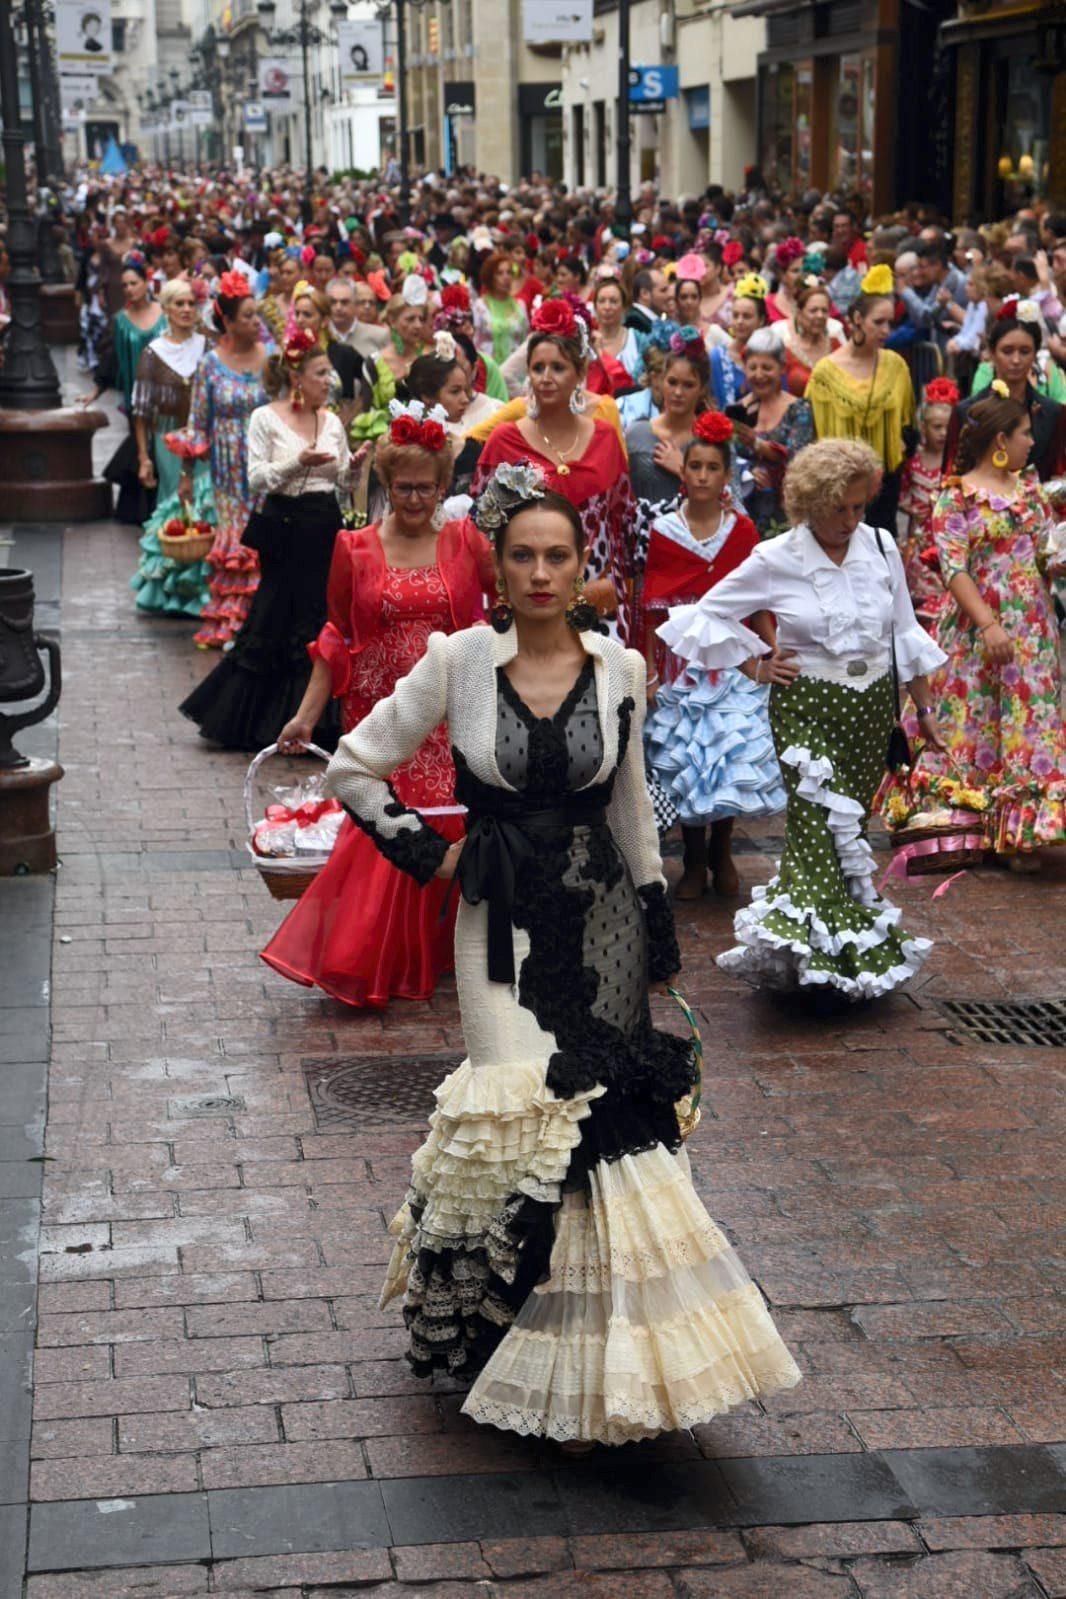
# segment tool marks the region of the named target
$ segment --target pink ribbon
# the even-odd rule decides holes
[[[888,881],[894,877],[906,877],[908,873],[908,864],[911,860],[963,849],[967,850],[983,848],[985,842],[983,833],[960,833],[922,840],[897,849],[889,866],[877,886],[878,893],[882,893]],[[933,898],[939,898],[963,872],[957,872],[934,892]]]

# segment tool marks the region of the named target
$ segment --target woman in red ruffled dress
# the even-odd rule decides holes
[[[350,732],[422,658],[431,632],[454,633],[484,619],[484,593],[494,591],[495,573],[490,545],[469,520],[450,521],[437,531],[433,520],[448,487],[452,460],[442,422],[416,402],[406,410],[395,402],[389,435],[379,443],[375,464],[392,506],[380,524],[338,533],[329,577],[327,621],[311,651],[315,663],[305,698],[277,741],[285,754],[306,747],[331,695],[341,700],[343,732]],[[442,973],[452,970],[455,909],[442,879],[420,888],[414,878],[390,863],[377,842],[348,818],[328,862],[261,954],[264,961],[284,976],[354,1006],[385,1006],[391,998],[428,999]],[[434,828],[452,841],[463,836],[462,816],[454,804],[454,769],[444,723],[391,778],[399,801],[430,817]]]
[[[547,300],[534,312],[527,350],[528,389],[525,417],[495,426],[481,452],[471,491],[476,498],[499,465],[530,461],[543,474],[547,487],[567,499],[579,512],[585,533],[588,597],[600,610],[617,613],[618,631],[623,642],[630,642],[633,576],[636,551],[636,507],[625,453],[616,430],[607,422],[585,414],[589,406],[587,378],[591,349],[587,325],[565,300]]]

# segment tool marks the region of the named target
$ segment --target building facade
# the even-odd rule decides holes
[[[755,160],[757,117],[756,88],[757,58],[765,37],[765,26],[760,19],[738,19],[729,0],[637,0],[630,6],[630,60],[634,69],[664,68],[677,77],[660,109],[630,103],[631,186],[653,181],[668,197],[700,193],[712,182],[734,189],[741,184],[745,168]],[[571,187],[613,187],[616,177],[618,56],[619,44],[617,0],[600,0],[596,12],[591,43],[565,47],[563,57],[564,176]]]
[[[412,166],[449,173],[463,165],[510,182],[536,171],[554,179],[563,177],[562,47],[527,45],[523,38],[521,0],[433,0],[424,6],[405,8],[408,26],[406,87],[409,154]]]

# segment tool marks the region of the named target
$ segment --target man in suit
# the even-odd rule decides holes
[[[646,268],[638,272],[634,279],[634,302],[625,319],[625,325],[634,329],[642,335],[647,335],[655,324],[666,312],[669,295],[669,282],[664,272],[656,268]]]
[[[331,306],[332,335],[339,342],[346,344],[359,354],[368,365],[372,366],[374,357],[389,341],[388,329],[376,325],[378,299],[370,285],[338,276],[330,281],[326,290]]]

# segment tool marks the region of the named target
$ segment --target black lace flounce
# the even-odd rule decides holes
[[[405,1356],[416,1375],[426,1377],[437,1371],[472,1379],[483,1367],[508,1330],[533,1288],[548,1275],[555,1228],[556,1205],[518,1194],[505,1205],[484,1240],[436,1250],[422,1248],[411,1255],[403,1313],[411,1341]],[[415,1192],[407,1197],[416,1226],[420,1223],[426,1201]]]
[[[643,904],[648,938],[649,979],[654,982],[661,982],[673,977],[681,969],[681,957],[672,910],[664,884],[653,883],[641,886],[638,891]]]
[[[423,886],[432,880],[440,866],[449,847],[449,841],[426,824],[417,811],[405,806],[398,798],[393,787],[388,784],[392,800],[384,806],[385,815],[391,818],[413,817],[417,825],[386,833],[371,819],[360,815],[348,807],[344,807],[355,824],[372,840],[379,851],[389,863],[408,874]]]

